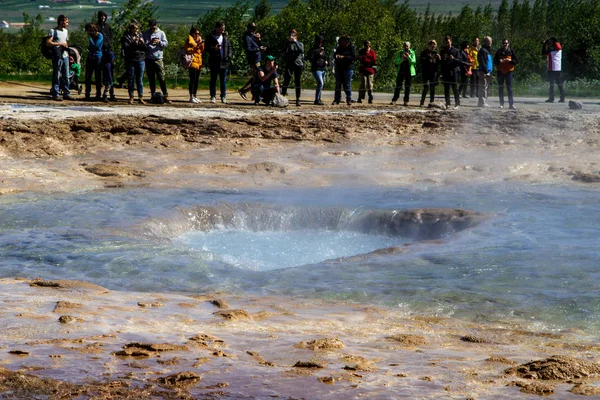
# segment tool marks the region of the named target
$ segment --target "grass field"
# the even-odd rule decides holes
[[[78,25],[85,19],[89,20],[99,10],[104,10],[109,16],[112,10],[117,10],[126,0],[111,0],[112,4],[98,4],[93,0],[73,0],[69,3],[55,3],[49,0],[0,0],[0,19],[12,23],[24,21],[22,15],[25,12],[32,16],[43,15],[45,28],[51,28],[55,23],[49,18],[55,18],[60,14],[65,14],[69,17],[71,25]],[[179,24],[190,25],[196,22],[198,18],[206,12],[218,6],[225,7],[234,4],[236,0],[210,0],[206,1],[200,0],[154,0],[155,4],[159,7],[157,15],[162,26],[173,26]],[[432,12],[439,13],[450,13],[457,14],[465,5],[470,4],[473,9],[480,5],[484,6],[491,3],[495,10],[502,0],[489,0],[455,1],[451,2],[444,0],[410,0],[411,7],[420,12],[424,12],[429,2]],[[288,0],[271,0],[272,12],[277,12],[287,4]],[[9,28],[7,32],[15,32],[20,28]],[[51,7],[40,9],[40,6],[46,6]]]

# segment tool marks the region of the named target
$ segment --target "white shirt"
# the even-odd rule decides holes
[[[50,29],[48,35],[48,36],[52,37],[53,42],[60,43],[68,43],[68,30],[65,28],[61,29],[63,30],[57,29]],[[68,53],[66,49],[66,47],[63,52],[62,57],[68,57]],[[56,32],[56,37],[55,34],[55,30]]]

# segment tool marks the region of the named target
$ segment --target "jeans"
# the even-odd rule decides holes
[[[70,95],[69,84],[69,64],[68,57],[53,57],[52,62],[53,69],[52,80],[52,88],[51,93],[53,97],[58,97],[62,88],[64,97]]]
[[[215,66],[210,66],[210,78],[209,85],[210,97],[216,97],[216,85],[217,77],[219,77],[220,89],[220,94],[221,98],[226,98],[226,82],[227,68],[222,68],[221,69],[219,65]]]
[[[102,62],[103,63],[102,67],[103,83],[105,87],[103,96],[106,97],[108,92],[110,92],[111,97],[114,97],[114,89],[113,85],[114,81],[113,72],[114,53],[110,52],[104,52]]]
[[[200,75],[200,69],[190,68],[188,69],[189,73],[189,85],[188,87],[190,96],[196,97],[198,86]]]
[[[146,59],[146,71],[148,78],[151,94],[154,94],[156,90],[156,80],[157,78],[162,92],[165,97],[169,97],[168,96],[165,77],[166,78],[164,63],[162,59],[156,60]]]
[[[446,106],[451,106],[450,95],[450,90],[451,88],[454,98],[455,102],[455,106],[460,106],[460,99],[458,89],[458,76],[456,74],[443,76],[444,91],[445,101]]]
[[[138,60],[126,60],[126,67],[128,79],[128,86],[129,98],[133,97],[134,93],[134,79],[135,81],[135,85],[137,88],[138,97],[142,97],[144,92],[143,83],[143,77],[145,69],[145,62]]]
[[[505,75],[499,72],[498,72],[497,76],[498,84],[498,90],[500,105],[503,106],[504,104],[504,83],[506,83],[507,92],[508,96],[508,102],[509,106],[513,106],[513,90],[512,86],[513,78],[513,73],[511,72]]]
[[[326,70],[317,70],[312,72],[316,82],[315,101],[317,101],[321,100],[322,91],[324,83],[325,71]]]
[[[99,57],[88,57],[86,60],[85,85],[85,97],[89,98],[91,94],[91,89],[92,75],[94,75],[94,78],[96,90],[96,97],[101,97],[102,93],[102,84],[101,80],[102,70],[102,59]]]
[[[282,95],[287,95],[287,90],[293,74],[294,77],[294,83],[296,98],[299,99],[301,94],[301,78],[303,67],[297,66],[293,66],[290,68],[286,68],[284,72],[284,79],[282,89]]]
[[[437,80],[438,78],[437,73],[429,77],[423,76],[423,88],[420,105],[423,105],[427,96],[428,91],[430,94],[430,103],[433,103],[435,100],[435,89],[437,85]]]
[[[554,85],[556,82],[557,88],[558,86],[560,96],[560,100],[563,101],[565,96],[564,93],[563,82],[561,74],[561,71],[548,71],[548,77],[550,86],[549,99],[554,101]]]
[[[399,73],[396,79],[396,84],[392,101],[397,101],[400,95],[401,90],[404,82],[404,103],[408,103],[409,99],[410,91],[412,80],[412,76],[408,75],[406,76]]]
[[[346,101],[350,103],[352,99],[352,79],[354,71],[353,69],[349,69],[345,70],[336,69],[335,72],[336,81],[335,84],[335,88],[334,101],[338,103],[341,101],[341,91],[342,86],[346,95]]]

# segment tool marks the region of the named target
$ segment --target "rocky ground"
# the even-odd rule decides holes
[[[457,398],[524,397],[532,395],[600,396],[597,341],[575,332],[548,333],[525,331],[515,326],[482,326],[432,317],[400,315],[389,310],[322,304],[302,304],[292,299],[246,299],[220,294],[196,297],[161,294],[114,293],[82,283],[3,280],[0,311],[3,334],[0,343],[0,398],[269,398],[387,398],[391,397]],[[0,85],[0,195],[28,191],[48,192],[135,186],[205,188],[350,185],[403,186],[417,183],[442,184],[513,181],[585,185],[600,185],[600,108],[596,102],[586,101],[582,110],[571,110],[564,104],[543,104],[542,99],[517,102],[518,111],[476,108],[472,100],[456,111],[388,106],[384,95],[378,96],[374,105],[315,107],[306,98],[303,107],[280,110],[252,106],[240,99],[229,104],[187,104],[185,91],[172,91],[172,106],[111,104],[49,101],[44,89],[20,85]]]

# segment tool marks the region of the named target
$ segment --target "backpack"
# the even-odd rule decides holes
[[[275,93],[273,100],[273,105],[276,107],[280,108],[284,108],[288,106],[289,102],[288,98],[284,96],[279,93]]]
[[[156,92],[152,95],[151,99],[151,103],[154,104],[158,104],[160,105],[165,104],[165,99],[164,95],[160,92]]]
[[[179,52],[179,61],[183,68],[188,69],[189,69],[193,60],[193,55],[191,54],[187,54],[185,47],[182,47]]]
[[[51,38],[48,36],[46,36],[41,38],[40,49],[41,54],[47,59],[52,59],[54,54],[57,53],[58,50],[62,50],[62,47],[58,46],[48,46],[47,42]],[[55,28],[53,35],[53,36],[54,41],[57,37],[56,29]]]

